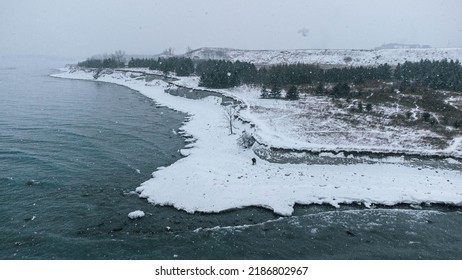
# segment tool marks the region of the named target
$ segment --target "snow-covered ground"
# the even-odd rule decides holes
[[[245,50],[221,48],[201,48],[185,54],[185,56],[196,59],[223,59],[233,61],[239,60],[245,62],[249,62],[260,65],[279,64],[284,63],[288,64],[299,63],[328,65],[359,66],[367,66],[383,64],[397,65],[406,61],[417,62],[423,59],[435,60],[450,59],[462,61],[462,48],[451,48],[443,49],[439,48],[413,49],[391,49],[369,50],[333,49],[319,49],[315,50],[311,49],[303,50]]]
[[[429,167],[419,168],[394,162],[385,161],[374,164],[326,165],[286,164],[272,163],[258,159],[256,165],[251,165],[251,158],[256,157],[252,149],[245,149],[237,145],[237,139],[245,129],[249,131],[250,127],[246,124],[236,123],[236,135],[230,135],[219,98],[214,97],[198,100],[193,100],[170,95],[164,92],[169,85],[164,82],[156,80],[148,82],[129,72],[115,72],[111,74],[103,74],[96,80],[127,86],[153,99],[158,103],[189,114],[189,118],[178,133],[190,135],[195,138],[181,154],[188,155],[173,164],[155,171],[152,178],[136,189],[140,196],[157,205],[170,205],[188,212],[218,212],[229,209],[250,206],[259,206],[271,209],[276,213],[283,215],[292,215],[294,204],[315,204],[326,203],[337,206],[342,203],[361,203],[369,207],[373,204],[393,205],[399,203],[417,204],[422,203],[446,203],[462,206],[462,177],[460,171]],[[266,104],[275,108],[268,113],[258,113],[257,102],[286,102],[282,101],[256,100],[254,89],[234,89],[244,92],[238,96],[251,108],[241,112],[245,118],[251,119],[256,125],[255,136],[263,139],[273,146],[282,143],[288,146],[304,145],[310,143],[308,139],[297,140],[291,130],[296,132],[296,128],[282,128],[290,122],[280,122],[287,117],[279,113],[277,104]],[[53,76],[64,78],[93,80],[93,73],[67,70]],[[455,139],[450,149],[460,150],[460,140]],[[195,82],[194,78],[182,79],[179,83],[191,85]],[[460,162],[452,160],[452,164],[462,166]]]
[[[303,95],[299,101],[292,101],[260,98],[260,88],[244,86],[217,90],[223,94],[241,100],[247,107],[239,112],[240,116],[253,123],[255,127],[252,131],[261,143],[275,148],[316,151],[342,151],[394,153],[452,156],[462,159],[462,146],[460,142],[462,134],[454,138],[448,138],[431,131],[413,126],[405,127],[390,124],[392,115],[399,113],[404,114],[394,105],[374,106],[374,114],[362,114],[349,112],[349,107],[339,108],[326,96]],[[198,88],[199,77],[179,77],[175,84],[191,88]],[[457,99],[452,99],[448,102],[456,103]],[[347,106],[357,106],[351,103]]]

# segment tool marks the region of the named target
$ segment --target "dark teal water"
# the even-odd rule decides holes
[[[183,139],[174,133],[184,120],[185,115],[156,105],[153,101],[127,88],[104,83],[60,79],[48,77],[54,67],[62,67],[67,61],[45,58],[25,58],[3,59],[0,65],[0,259],[301,259],[462,259],[462,214],[458,208],[430,207],[411,209],[405,206],[391,209],[364,209],[347,205],[337,209],[326,206],[297,207],[293,217],[279,217],[267,210],[256,208],[237,209],[218,214],[188,214],[169,207],[153,206],[131,192],[149,177],[157,167],[172,164],[181,157],[178,152],[184,145]],[[139,209],[147,213],[143,219],[129,220],[126,214]]]

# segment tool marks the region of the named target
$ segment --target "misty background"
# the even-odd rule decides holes
[[[388,43],[429,45],[433,47],[462,47],[462,0],[389,0],[385,1],[363,0],[325,0],[321,1],[293,0],[278,1],[272,0],[170,0],[160,1],[138,0],[81,0],[77,1],[57,0],[0,0],[0,55],[33,55],[70,56],[84,58],[97,54],[109,53],[122,49],[128,54],[157,54],[171,47],[178,54],[201,47],[224,47],[246,49],[297,49],[326,48],[369,49]]]

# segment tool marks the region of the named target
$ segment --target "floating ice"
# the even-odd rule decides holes
[[[128,215],[129,218],[132,219],[136,219],[141,218],[145,216],[145,213],[144,212],[140,210],[135,210],[137,211],[130,212]]]

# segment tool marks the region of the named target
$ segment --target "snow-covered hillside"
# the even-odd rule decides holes
[[[445,59],[462,61],[462,48],[456,48],[440,49],[436,48],[420,49],[392,49],[370,50],[333,49],[289,50],[245,50],[222,48],[201,48],[185,54],[185,56],[194,59],[221,59],[233,61],[240,60],[240,61],[249,62],[259,65],[303,63],[312,64],[346,66],[361,66],[385,64],[395,65],[409,61],[416,62],[422,59],[437,60]]]
[[[399,114],[404,115],[409,108],[398,104],[390,103],[374,106],[373,113],[352,113],[352,107],[356,106],[354,100],[350,102],[345,101],[340,105],[340,101],[335,102],[327,96],[318,96],[310,94],[302,94],[299,101],[293,102],[282,99],[260,99],[261,92],[259,87],[248,86],[247,85],[226,89],[214,89],[226,96],[231,96],[247,106],[238,113],[242,118],[255,124],[254,133],[259,142],[275,148],[290,150],[329,151],[352,151],[361,152],[432,155],[437,155],[462,158],[462,147],[460,143],[462,136],[455,132],[453,136],[448,136],[449,132],[445,133],[437,133],[424,126],[420,127],[416,125],[400,125],[393,121]],[[199,82],[199,77],[178,77],[174,84],[188,88],[205,89],[198,86]],[[447,101],[458,106],[458,97],[452,97]],[[417,107],[411,110],[417,114],[423,114],[422,110]]]

